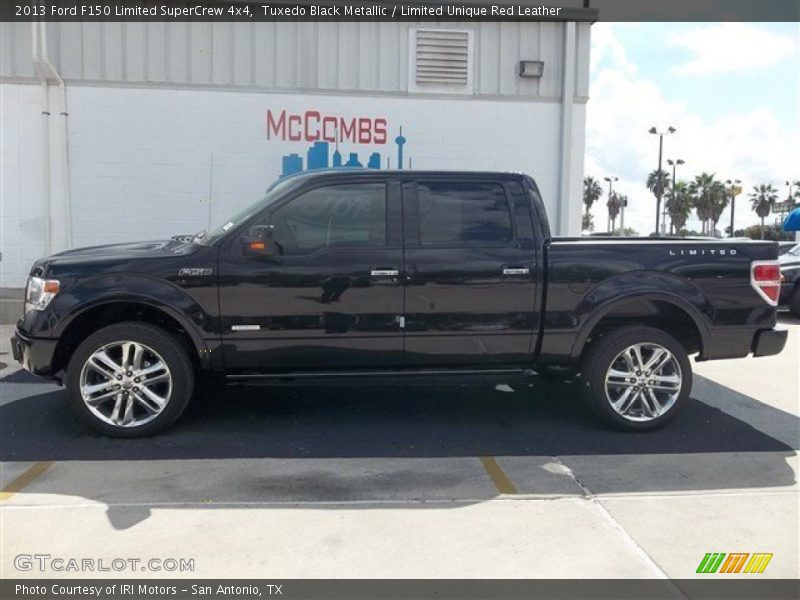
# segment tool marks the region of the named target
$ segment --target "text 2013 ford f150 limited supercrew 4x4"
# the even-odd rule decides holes
[[[173,424],[190,402],[196,377],[215,376],[228,382],[309,377],[462,374],[504,375],[572,368],[591,408],[610,425],[629,430],[652,430],[674,417],[688,401],[692,382],[690,354],[701,360],[777,354],[786,342],[786,331],[775,328],[781,278],[775,242],[648,239],[552,239],[538,188],[529,176],[507,173],[341,170],[304,173],[280,181],[259,201],[211,232],[159,242],[133,243],[70,250],[37,261],[27,284],[25,311],[12,341],[16,359],[31,372],[65,382],[74,408],[90,425],[110,436],[150,435]]]

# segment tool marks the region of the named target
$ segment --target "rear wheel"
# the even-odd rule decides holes
[[[644,431],[659,428],[676,416],[688,402],[692,381],[692,372],[687,353],[681,344],[671,336],[658,329],[642,326],[630,326],[606,335],[594,343],[585,356],[582,365],[582,387],[585,399],[594,412],[607,423],[619,429],[631,431]]]
[[[192,395],[194,379],[193,368],[185,350],[179,340],[162,329],[145,323],[127,322],[106,327],[91,335],[78,347],[70,361],[67,373],[67,385],[73,410],[89,425],[103,434],[115,437],[137,437],[155,434],[167,428],[182,414]]]

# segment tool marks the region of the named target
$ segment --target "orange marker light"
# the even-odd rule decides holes
[[[52,294],[54,295],[58,293],[59,289],[59,281],[55,280],[45,280],[44,285],[43,292],[46,294]]]
[[[249,246],[251,250],[265,250],[266,248],[266,243],[262,242],[250,242]]]

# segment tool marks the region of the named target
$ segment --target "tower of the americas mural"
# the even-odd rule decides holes
[[[402,134],[402,126],[400,126],[399,135],[394,139],[398,147],[398,169],[403,169],[403,146],[406,142],[406,138]]]
[[[334,167],[342,167],[342,156],[339,150],[339,136],[338,127],[334,129],[335,143],[335,150],[333,154],[332,165]]]

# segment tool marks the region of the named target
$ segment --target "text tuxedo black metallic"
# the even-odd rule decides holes
[[[751,241],[594,238],[552,238],[539,192],[530,176],[506,173],[344,170],[309,172],[281,180],[260,200],[212,232],[162,241],[75,249],[41,259],[32,268],[24,312],[13,340],[15,357],[31,372],[66,382],[74,409],[94,427],[111,436],[150,435],[174,423],[190,400],[195,378],[203,373],[229,380],[369,375],[503,374],[565,370],[576,372],[590,406],[609,423],[622,429],[650,430],[673,418],[686,403],[691,387],[691,353],[701,360],[776,354],[785,346],[786,332],[775,328],[777,244]]]

